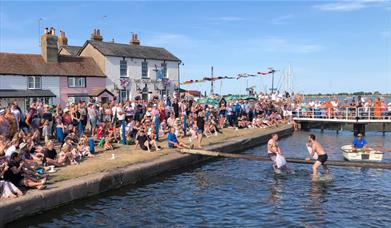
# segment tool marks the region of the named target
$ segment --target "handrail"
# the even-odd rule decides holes
[[[339,108],[317,108],[303,107],[299,107],[291,113],[294,118],[303,118],[324,119],[328,119],[351,120],[391,120],[391,110],[383,109],[378,109],[363,107],[355,108],[351,107]]]

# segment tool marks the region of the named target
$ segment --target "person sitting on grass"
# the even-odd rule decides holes
[[[46,183],[46,178],[40,179],[42,180],[37,180],[34,178],[29,177],[24,175],[24,162],[20,160],[18,153],[17,154],[16,152],[11,155],[9,165],[8,163],[9,168],[8,169],[4,174],[4,180],[8,181],[12,183],[16,186],[23,186],[29,188],[43,189],[47,186],[43,185]]]
[[[168,148],[177,148],[182,149],[180,148],[185,148],[189,149],[194,147],[192,146],[190,146],[178,140],[178,139],[175,133],[175,128],[171,128],[170,132],[167,137],[168,143]]]
[[[46,161],[46,165],[48,166],[53,165],[57,167],[65,166],[65,160],[66,156],[60,157],[62,156],[57,156],[57,153],[54,147],[54,145],[53,141],[49,140],[46,144],[44,151],[44,160]]]
[[[9,167],[8,164],[9,163],[4,160],[3,159],[0,163],[0,199],[9,198],[16,198],[23,195],[22,191],[18,188],[12,183],[11,182],[2,180],[2,178],[5,172],[8,171]]]
[[[111,143],[112,137],[111,139],[110,135],[107,135],[104,140],[104,144],[103,146],[104,150],[113,150],[113,147]]]
[[[72,165],[78,165],[77,159],[79,158],[79,154],[77,152],[76,148],[73,148],[72,139],[73,138],[67,137],[65,140],[65,142],[62,147],[61,150],[69,160]]]
[[[150,138],[145,134],[145,130],[144,129],[140,129],[136,138],[136,143],[135,148],[136,150],[139,145],[141,149],[145,151],[151,152],[150,149],[151,145],[150,144]]]
[[[84,157],[88,157],[90,158],[95,156],[91,154],[89,145],[88,144],[88,139],[86,135],[82,135],[77,146],[77,149],[80,154]]]

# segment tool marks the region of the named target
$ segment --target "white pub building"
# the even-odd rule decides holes
[[[102,71],[107,77],[106,88],[113,93],[118,96],[120,102],[129,99],[133,99],[138,96],[143,99],[150,99],[154,96],[163,97],[174,92],[177,88],[180,74],[179,69],[181,60],[165,49],[158,47],[141,46],[137,34],[133,34],[129,44],[124,44],[112,42],[104,42],[99,30],[95,30],[91,35],[91,39],[86,41],[77,54],[78,56],[92,57]]]

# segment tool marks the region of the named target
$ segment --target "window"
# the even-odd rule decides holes
[[[147,61],[143,61],[142,64],[142,78],[148,78],[148,63]]]
[[[41,77],[37,76],[29,76],[28,79],[28,89],[41,89]]]
[[[86,78],[84,77],[68,77],[68,87],[71,88],[82,88],[86,87]]]
[[[162,69],[163,78],[167,78],[167,65],[164,61],[161,65],[161,69],[162,67],[161,71]]]
[[[128,91],[126,90],[120,90],[119,95],[119,102],[126,102],[126,101],[128,98]]]
[[[120,77],[128,77],[127,72],[127,61],[125,60],[121,60],[120,63]]]
[[[79,103],[83,101],[85,102],[89,102],[89,97],[79,96],[68,96],[68,104]]]

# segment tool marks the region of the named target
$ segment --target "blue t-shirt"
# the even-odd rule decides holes
[[[367,140],[366,142],[365,138],[362,138],[360,141],[357,137],[353,140],[352,144],[353,144],[355,148],[360,148],[358,149],[365,147],[363,146],[367,145]]]
[[[167,137],[168,141],[169,141],[168,143],[168,147],[170,148],[174,148],[174,144],[172,143],[170,143],[170,141],[173,142],[178,143],[176,136],[176,135],[170,132]]]

